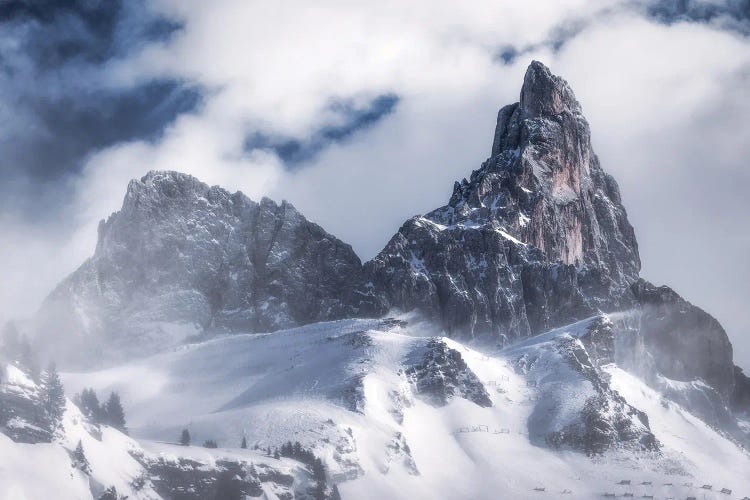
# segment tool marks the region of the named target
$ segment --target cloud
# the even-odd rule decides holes
[[[517,100],[525,66],[537,57],[571,82],[591,122],[595,147],[605,168],[618,178],[640,242],[646,277],[668,284],[717,315],[727,327],[745,365],[750,365],[750,344],[739,335],[748,325],[740,306],[750,295],[748,276],[736,267],[750,248],[743,228],[750,210],[741,188],[748,183],[744,165],[750,143],[747,125],[748,41],[743,27],[748,18],[741,2],[592,1],[482,2],[417,1],[408,3],[274,2],[158,0],[145,17],[141,13],[120,14],[114,26],[138,25],[140,34],[135,41],[120,28],[101,31],[117,41],[96,60],[75,55],[65,61],[80,73],[63,72],[60,83],[42,78],[41,87],[61,103],[81,87],[87,90],[69,106],[74,116],[87,95],[107,89],[91,102],[97,119],[79,126],[84,129],[103,128],[101,140],[68,138],[63,142],[83,144],[69,162],[76,163],[53,189],[69,193],[68,206],[56,205],[66,222],[42,246],[64,256],[38,279],[51,285],[93,250],[96,222],[119,207],[128,180],[154,168],[190,172],[205,181],[259,196],[290,199],[303,213],[354,246],[364,259],[373,256],[407,217],[446,203],[454,180],[467,176],[488,156],[498,107]],[[32,128],[45,113],[26,113],[12,129]],[[26,70],[23,77],[0,89],[4,94],[29,84],[35,71]],[[19,263],[19,251],[0,248],[0,260]],[[66,121],[66,107],[52,108],[50,122]],[[108,108],[119,135],[106,135]],[[18,302],[17,310],[28,310],[36,291]],[[34,264],[23,261],[26,270],[13,275],[20,285]],[[30,64],[15,47],[16,67]],[[30,188],[17,182],[14,189],[28,193]],[[24,227],[19,218],[6,227]],[[164,110],[153,109],[156,102],[166,102]],[[6,36],[0,48],[14,45]],[[4,111],[19,116],[15,106]]]
[[[634,3],[642,7],[649,16],[658,21],[667,24],[686,22],[696,22],[711,25],[722,29],[735,31],[745,35],[750,35],[750,1],[746,0],[641,0]]]
[[[384,94],[371,99],[363,106],[359,106],[351,100],[337,101],[330,105],[331,110],[337,115],[338,120],[332,124],[322,126],[315,130],[310,137],[299,139],[291,137],[273,137],[255,130],[245,141],[245,150],[252,151],[257,149],[273,151],[285,165],[292,168],[313,158],[332,143],[345,141],[356,133],[367,129],[391,113],[395,108],[399,99],[395,94]]]
[[[70,191],[59,186],[70,175],[80,171],[86,158],[97,150],[125,141],[156,139],[167,124],[180,114],[195,108],[200,103],[200,88],[175,79],[153,79],[124,87],[108,78],[105,63],[123,58],[145,46],[164,42],[179,29],[179,25],[148,9],[143,2],[95,2],[71,0],[55,1],[14,1],[0,4],[0,139],[0,168],[4,180],[0,187],[0,211],[44,218],[69,200]]]

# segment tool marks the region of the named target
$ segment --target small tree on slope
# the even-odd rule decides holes
[[[103,423],[104,411],[94,390],[90,388],[84,388],[80,394],[76,396],[74,400],[81,410],[84,415],[92,422],[97,423]]]
[[[112,392],[104,407],[105,423],[127,434],[126,422],[123,408],[119,396],[116,392]]]
[[[54,363],[50,363],[42,378],[42,402],[48,418],[50,431],[54,433],[57,430],[62,426],[62,420],[65,410],[66,403],[63,386]]]
[[[85,455],[81,440],[79,440],[77,446],[72,455],[72,466],[78,469],[87,474],[91,473],[90,465]]]
[[[180,445],[185,446],[189,446],[191,441],[190,433],[187,429],[183,429],[181,434],[180,441]]]

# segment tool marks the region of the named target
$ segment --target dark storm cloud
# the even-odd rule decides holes
[[[78,58],[91,62],[101,62],[131,49],[133,45],[166,38],[181,28],[180,24],[162,17],[146,18],[148,11],[143,2],[135,0],[128,2],[120,0],[93,1],[89,0],[11,0],[0,3],[0,22],[25,26],[30,31],[27,43],[28,55],[41,65],[50,68]]]
[[[346,140],[358,132],[367,129],[389,114],[393,112],[400,100],[396,94],[385,94],[376,97],[363,107],[357,107],[350,101],[338,101],[332,104],[330,109],[339,119],[337,124],[325,125],[317,130],[307,139],[269,136],[261,132],[254,132],[245,143],[245,149],[249,151],[255,149],[270,149],[281,158],[288,167],[294,168],[305,162],[312,159],[330,144]]]
[[[719,29],[735,32],[744,35],[750,35],[750,0],[727,0],[723,1],[707,0],[632,0],[614,8],[604,8],[587,17],[567,19],[552,28],[543,41],[522,46],[509,44],[500,48],[495,55],[495,61],[505,65],[511,65],[519,59],[542,49],[549,49],[553,54],[557,52],[593,23],[624,9],[634,9],[646,17],[659,23],[669,25],[680,22],[707,24]]]
[[[68,174],[79,172],[85,158],[92,152],[115,143],[136,139],[153,141],[160,137],[166,124],[171,122],[180,114],[194,108],[200,100],[200,93],[194,88],[175,81],[155,81],[121,92],[103,91],[61,96],[56,98],[36,95],[23,96],[20,104],[32,115],[39,126],[29,133],[4,136],[0,141],[0,149],[4,153],[0,163],[6,176],[25,178],[43,186],[48,182],[53,182]],[[17,209],[27,208],[11,197],[4,197],[0,202],[0,209],[4,208],[5,202],[13,202]],[[56,191],[55,184],[49,188]]]
[[[737,32],[746,35],[750,35],[750,0],[728,0],[721,2],[706,0],[655,0],[657,1],[641,2],[647,14],[656,21],[667,24],[678,22],[695,22],[715,25],[720,28]]]
[[[0,210],[19,212],[29,218],[43,217],[65,202],[67,191],[62,188],[67,177],[80,171],[87,156],[98,150],[117,143],[137,139],[153,140],[180,114],[194,109],[201,100],[198,87],[173,79],[150,81],[124,88],[105,84],[107,62],[124,56],[146,44],[167,39],[182,28],[180,24],[151,13],[144,2],[67,0],[17,1],[0,2],[0,63],[0,98],[5,103],[0,114],[5,124],[0,135],[0,169],[3,181],[0,185]]]
[[[501,48],[495,55],[495,60],[505,65],[511,65],[519,59],[534,53],[542,49],[547,49],[553,53],[557,53],[564,47],[566,43],[572,40],[596,20],[611,13],[611,9],[604,9],[590,17],[586,18],[576,18],[568,19],[558,24],[551,29],[545,38],[541,42],[530,44],[520,47],[512,45],[507,45]]]

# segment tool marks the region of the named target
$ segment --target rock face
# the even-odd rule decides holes
[[[0,363],[0,432],[6,435],[16,442],[25,443],[50,443],[54,437],[50,429],[51,424],[43,403],[43,396],[38,386],[20,369],[10,364],[4,366]]]
[[[508,348],[514,355],[514,364],[517,372],[525,377],[535,394],[527,403],[534,404],[528,420],[530,440],[535,444],[581,451],[591,455],[599,454],[613,448],[620,448],[643,451],[658,451],[661,446],[651,431],[648,416],[628,403],[610,384],[610,377],[604,368],[614,362],[617,352],[615,326],[608,316],[600,315],[521,342]]]
[[[43,322],[59,336],[69,338],[88,333],[87,342],[105,332],[110,341],[125,340],[123,348],[144,342],[158,347],[208,328],[241,331],[267,331],[323,320],[361,315],[367,299],[352,292],[363,282],[361,262],[351,247],[307,220],[289,202],[278,204],[266,198],[257,203],[238,192],[233,194],[218,187],[211,187],[188,175],[172,172],[152,172],[141,179],[130,182],[121,210],[100,223],[98,244],[94,255],[56,289],[47,300],[40,315]]]
[[[724,330],[716,319],[683,299],[675,292],[666,286],[656,287],[640,279],[633,286],[633,291],[640,305],[640,327],[645,347],[652,357],[657,371],[667,377],[676,380],[702,379],[727,397],[732,392],[735,382],[732,346]]]
[[[477,376],[468,366],[458,351],[449,347],[442,340],[429,340],[424,349],[411,355],[418,357],[418,362],[406,369],[405,374],[413,387],[416,394],[434,406],[445,406],[455,395],[473,402],[481,407],[491,407],[492,403],[484,386]]]
[[[591,148],[589,127],[568,84],[536,61],[527,70],[519,102],[500,109],[490,157],[469,179],[456,184],[448,205],[407,221],[379,255],[367,265],[368,273],[387,306],[408,310],[417,309],[438,320],[451,335],[466,336],[488,335],[501,339],[524,336],[591,315],[601,309],[614,309],[630,302],[629,286],[638,278],[640,263],[635,235],[623,207],[616,182],[602,170]]]

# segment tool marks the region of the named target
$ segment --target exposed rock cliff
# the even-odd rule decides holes
[[[377,257],[363,266],[350,247],[307,220],[288,203],[253,202],[244,195],[210,187],[189,176],[172,172],[153,172],[130,184],[121,210],[100,225],[97,252],[50,295],[37,319],[44,345],[64,361],[74,354],[84,358],[98,348],[109,354],[141,353],[178,343],[207,331],[261,332],[335,318],[378,316],[391,309],[415,310],[441,327],[449,336],[499,345],[605,312],[620,312],[619,324],[602,329],[616,331],[610,344],[595,345],[594,356],[613,360],[656,385],[660,375],[680,381],[704,380],[726,400],[746,401],[747,381],[733,366],[731,345],[719,322],[666,287],[658,288],[640,279],[638,246],[614,179],[603,171],[592,149],[589,126],[569,85],[539,62],[532,62],[526,73],[518,103],[503,107],[498,114],[490,157],[467,179],[456,183],[449,204],[405,222]],[[356,407],[361,384],[352,379],[351,403]]]
[[[352,292],[362,283],[361,262],[351,247],[306,219],[289,202],[278,204],[264,197],[258,204],[239,192],[233,194],[218,187],[211,187],[188,175],[174,172],[150,172],[144,178],[130,182],[121,210],[100,223],[98,244],[94,255],[56,289],[47,300],[40,315],[46,331],[53,330],[56,338],[82,338],[90,347],[106,336],[124,349],[166,346],[207,328],[261,332],[318,321],[359,315],[367,299]]]
[[[389,306],[410,310],[416,308],[438,319],[452,335],[490,335],[500,338],[524,336],[591,315],[601,309],[617,309],[632,302],[628,286],[637,279],[640,266],[636,240],[622,203],[616,182],[602,170],[591,148],[589,127],[568,84],[539,62],[533,62],[526,72],[520,102],[501,108],[498,117],[491,156],[469,179],[456,184],[449,205],[407,221],[379,255],[366,266],[373,282]]]

